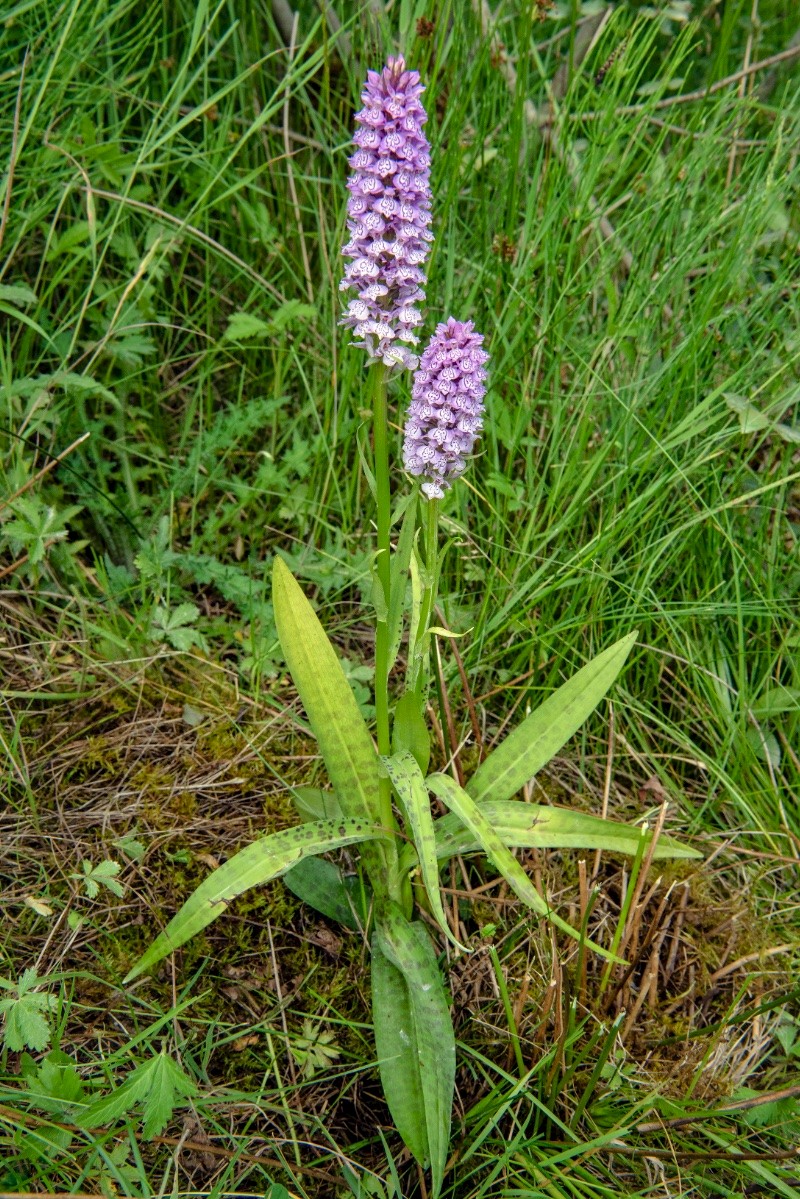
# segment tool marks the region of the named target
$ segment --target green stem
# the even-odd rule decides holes
[[[439,502],[435,499],[424,501],[423,508],[425,515],[425,561],[429,582],[425,589],[422,601],[417,639],[419,642],[423,639],[431,623],[438,591],[438,530]],[[425,671],[421,668],[415,682],[415,691],[421,698],[425,693],[428,681],[425,676]]]
[[[390,545],[391,492],[390,487],[388,446],[388,412],[386,374],[382,364],[376,364],[371,370],[374,423],[374,460],[377,501],[377,573],[385,604],[385,612],[389,611],[391,596]],[[390,753],[388,682],[389,664],[389,628],[387,620],[377,613],[375,699],[378,747],[381,755]]]
[[[389,715],[389,678],[390,631],[388,621],[391,599],[390,541],[391,501],[388,436],[388,405],[386,371],[383,365],[377,363],[371,368],[370,376],[373,416],[374,467],[377,503],[377,576],[383,596],[383,611],[377,612],[374,687],[378,749],[380,755],[389,755],[391,751]],[[379,808],[379,820],[382,826],[393,831],[396,827],[392,809],[391,785],[387,776],[380,779]],[[396,879],[396,844],[393,839],[387,864],[389,880]],[[398,900],[400,896],[392,894],[393,899]],[[394,884],[390,881],[390,887],[395,890]]]
[[[438,590],[438,534],[439,502],[436,498],[427,501],[426,563],[431,579],[431,596],[429,606],[429,612],[432,617]]]

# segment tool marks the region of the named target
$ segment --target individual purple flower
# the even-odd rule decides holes
[[[350,192],[347,225],[350,237],[341,252],[348,261],[339,290],[356,290],[340,323],[354,330],[357,344],[389,367],[415,368],[418,359],[407,347],[419,342],[415,329],[423,322],[418,306],[424,298],[425,266],[431,243],[430,147],[422,128],[428,117],[419,99],[424,89],[416,71],[406,71],[403,57],[389,58],[382,73],[370,71],[362,96],[363,108],[354,118],[360,127],[353,137],[358,150],[348,159],[353,171],[347,185]]]
[[[487,353],[482,348],[483,336],[475,331],[472,321],[459,322],[451,318],[446,322],[439,324],[415,372],[412,398],[407,414],[403,454],[405,468],[410,474],[424,478],[421,490],[430,499],[441,498],[453,479],[462,474],[483,424]]]

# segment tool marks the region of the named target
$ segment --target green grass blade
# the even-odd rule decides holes
[[[356,843],[376,839],[382,834],[368,823],[358,819],[343,819],[339,821],[319,821],[284,830],[262,838],[238,852],[203,881],[126,977],[126,984],[186,942],[209,924],[227,908],[229,901],[252,887],[262,885],[279,876],[304,858]]]
[[[614,682],[637,638],[637,632],[633,632],[613,645],[593,659],[553,693],[487,757],[466,785],[467,792],[477,802],[509,799],[543,767],[561,748],[593,711]]]
[[[540,896],[529,879],[481,808],[476,803],[454,780],[444,774],[434,774],[426,780],[428,786],[451,810],[456,817],[464,824],[487,857],[500,872],[520,899],[530,907],[576,940],[581,940],[581,934],[553,911],[547,901]],[[617,961],[621,960],[596,943],[584,938],[583,943],[602,956]]]
[[[391,1115],[405,1143],[421,1165],[430,1164],[432,1199],[440,1193],[449,1145],[452,1104],[455,1081],[455,1041],[449,1009],[432,944],[422,924],[408,922],[394,904],[383,911],[372,941],[372,980],[375,1035],[381,1078]]]
[[[379,812],[379,760],[370,734],[337,656],[308,600],[282,559],[275,557],[273,571],[273,600],[276,626],[287,664],[307,714],[331,780],[346,816],[375,821]]]
[[[457,947],[467,953],[467,947],[461,944],[451,931],[442,905],[440,892],[436,841],[428,791],[424,777],[414,757],[407,751],[403,751],[383,760],[395,791],[402,803],[410,825],[416,850],[423,882],[434,916],[445,935]]]
[[[514,848],[603,850],[634,856],[641,841],[641,829],[590,814],[556,807],[527,804],[520,801],[488,801],[481,804],[480,812],[505,844]],[[437,858],[440,862],[457,855],[481,852],[481,844],[456,815],[452,813],[434,822]],[[700,852],[670,837],[662,835],[657,842],[652,860],[684,859],[693,861],[702,857]],[[412,863],[413,852],[409,846],[401,861],[401,866]]]

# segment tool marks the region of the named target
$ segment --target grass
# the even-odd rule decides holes
[[[736,77],[791,45],[797,18],[776,0],[661,6],[616,3],[601,26],[586,5],[563,3],[540,25],[528,5],[496,5],[496,24],[481,28],[479,4],[391,5],[384,21],[337,1],[341,33],[304,2],[293,49],[265,6],[26,0],[11,7],[0,34],[0,126],[4,151],[0,245],[0,563],[3,667],[2,772],[3,974],[14,981],[35,964],[40,1008],[63,1059],[4,1050],[0,1070],[0,1189],[143,1196],[168,1193],[424,1194],[383,1109],[365,1019],[365,952],[359,937],[326,925],[279,883],[244,900],[172,966],[127,994],[118,987],[128,965],[217,857],[291,817],[283,781],[313,780],[316,764],[283,675],[265,580],[277,549],[313,592],[365,705],[372,504],[361,454],[366,442],[363,359],[337,328],[347,149],[363,72],[399,44],[424,77],[433,149],[436,241],[428,291],[428,326],[450,314],[475,320],[492,354],[489,416],[478,459],[444,506],[452,545],[441,586],[442,620],[463,637],[440,645],[451,718],[441,736],[467,761],[485,743],[602,647],[637,627],[641,640],[611,699],[532,794],[652,824],[668,799],[667,826],[705,849],[704,866],[630,878],[630,864],[563,853],[525,858],[569,919],[639,955],[630,978],[577,958],[479,872],[450,876],[453,913],[477,952],[450,965],[460,1056],[453,1153],[445,1188],[452,1197],[796,1194],[798,1016],[797,985],[798,522],[798,65],[794,59]],[[93,1132],[77,1129],[69,1095],[103,1096],[165,1050],[186,1092],[153,1139],[145,1094]],[[84,873],[112,860],[123,896],[101,881],[92,897]],[[399,429],[407,391],[391,396]]]

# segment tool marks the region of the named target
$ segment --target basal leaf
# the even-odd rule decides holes
[[[426,780],[428,786],[451,810],[466,827],[487,857],[500,872],[520,899],[535,911],[577,940],[581,940],[581,934],[553,911],[547,901],[540,896],[527,876],[481,808],[451,777],[441,774],[434,774]],[[584,944],[602,956],[617,961],[621,960],[601,946],[583,937]]]
[[[288,667],[304,706],[330,777],[345,816],[375,822],[379,812],[379,760],[369,732],[338,658],[307,598],[282,559],[276,556],[273,569],[273,606],[278,634]]]
[[[371,896],[366,887],[356,876],[344,876],[335,864],[319,857],[310,857],[304,859],[284,874],[283,882],[296,896],[330,919],[334,920],[346,927],[355,930],[366,925],[371,901]]]
[[[387,904],[380,916],[372,942],[372,980],[375,1033],[381,1078],[392,1117],[403,1139],[421,1165],[430,1164],[433,1199],[440,1193],[447,1157],[455,1076],[455,1041],[449,1009],[432,944],[422,923],[409,923],[395,905]]]
[[[563,746],[597,706],[618,675],[638,635],[634,632],[613,645],[593,659],[553,693],[492,751],[465,786],[466,791],[477,802],[509,799],[539,771]]]
[[[341,808],[337,796],[332,792],[304,785],[293,788],[292,798],[301,820],[305,821],[324,820],[336,820],[342,815]]]
[[[408,751],[402,751],[389,758],[383,760],[392,783],[405,811],[411,830],[419,862],[420,871],[432,912],[443,932],[455,946],[467,952],[467,947],[462,945],[453,934],[447,921],[441,901],[436,843],[428,791],[424,777],[414,757]]]
[[[126,977],[127,983],[151,967],[204,928],[226,909],[230,900],[252,887],[262,885],[279,876],[302,859],[351,844],[377,839],[383,834],[369,822],[351,818],[338,821],[321,821],[308,823],[269,835],[244,848],[210,874],[195,891]]]
[[[486,801],[480,805],[481,813],[506,846],[513,848],[567,849],[586,850],[600,849],[633,856],[641,843],[641,828],[588,814],[557,807],[533,805],[518,801]],[[440,862],[455,856],[483,852],[479,841],[455,814],[451,813],[433,822],[437,857]],[[693,860],[703,857],[700,852],[668,836],[661,835],[656,845],[652,860],[683,859]],[[412,868],[417,859],[412,846],[406,846],[400,860],[401,873]]]
[[[384,1092],[395,1124],[405,1144],[419,1163],[424,1165],[430,1157],[422,1082],[419,1065],[419,1054],[408,986],[402,974],[382,952],[377,934],[373,934],[371,949],[371,974],[374,1029],[379,1068]]]

